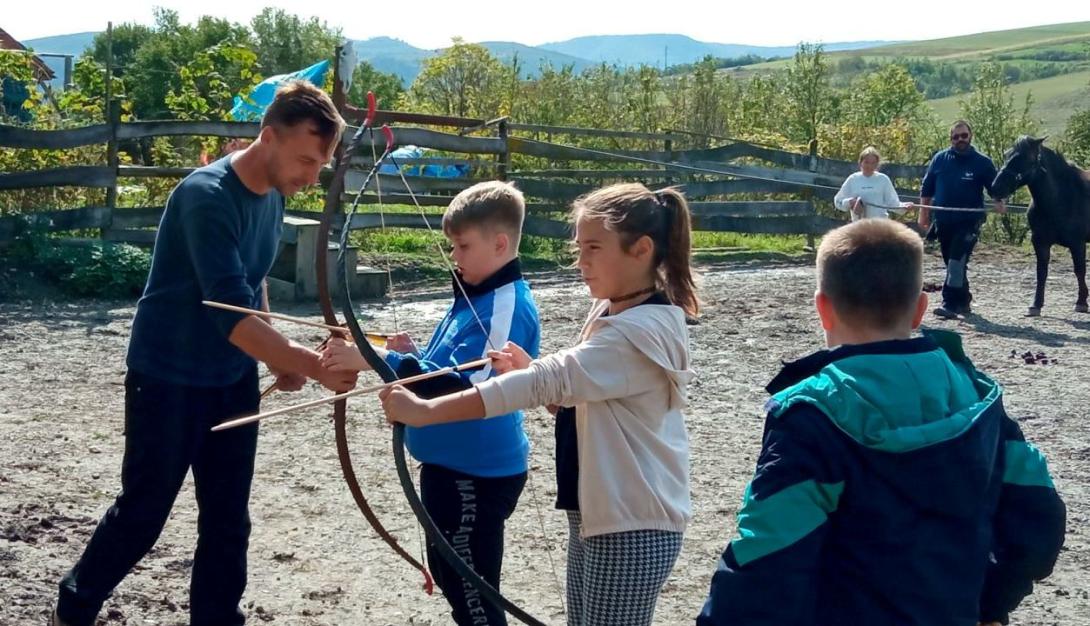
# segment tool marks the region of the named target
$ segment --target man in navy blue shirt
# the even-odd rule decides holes
[[[985,218],[983,191],[992,194],[991,185],[996,176],[996,169],[991,159],[975,150],[972,145],[972,129],[968,122],[959,119],[950,129],[950,148],[938,152],[932,157],[922,182],[920,195],[922,204],[961,209],[982,209],[978,211],[935,210],[934,221],[946,269],[946,275],[942,291],[942,305],[933,311],[935,315],[947,319],[970,313],[971,296],[967,272],[969,258],[977,242],[981,226]],[[931,226],[931,210],[920,207],[918,223],[926,232]],[[1006,210],[1004,202],[994,198],[996,212],[1003,214]]]
[[[199,511],[198,534],[190,590],[191,626],[235,626],[245,621],[238,604],[246,584],[246,556],[250,527],[248,504],[257,440],[257,424],[215,433],[209,428],[227,419],[257,412],[259,404],[257,361],[265,362],[276,379],[278,389],[295,391],[310,377],[332,390],[343,391],[355,386],[355,375],[323,369],[317,352],[289,341],[262,318],[202,306],[202,299],[268,310],[265,280],[278,249],[286,197],[317,181],[320,170],[329,160],[345,125],[328,95],[307,82],[292,82],[281,89],[266,112],[257,140],[249,147],[193,172],[172,191],[157,233],[149,277],[134,318],[127,359],[125,410],[125,450],[121,473],[122,491],[100,522],[79,561],[62,580],[53,625],[90,626],[113,589],[156,542],[188,471],[192,468]]]

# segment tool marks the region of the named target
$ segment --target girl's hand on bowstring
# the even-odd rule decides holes
[[[432,417],[428,401],[420,398],[402,385],[394,385],[383,389],[378,393],[388,424],[401,423],[410,426],[419,427],[429,425]]]
[[[487,352],[487,356],[492,360],[492,367],[497,373],[502,374],[515,370],[528,368],[533,359],[532,359],[528,353],[515,343],[507,341],[501,350],[491,350]]]

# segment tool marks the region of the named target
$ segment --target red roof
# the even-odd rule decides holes
[[[7,50],[25,51],[27,48],[0,27],[0,49]],[[36,78],[40,81],[47,81],[53,79],[55,75],[51,69],[38,57],[34,55],[32,62],[35,67]]]

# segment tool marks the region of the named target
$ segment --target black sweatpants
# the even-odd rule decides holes
[[[125,380],[125,448],[121,471],[122,491],[100,521],[81,558],[61,581],[57,612],[63,621],[74,626],[91,626],[106,599],[140,559],[151,549],[161,532],[188,471],[192,468],[199,514],[198,535],[190,588],[191,626],[238,626],[245,620],[238,606],[246,584],[246,560],[250,528],[248,506],[258,431],[256,423],[215,433],[208,429],[224,420],[256,412],[259,405],[258,377],[256,366],[235,383],[224,387],[196,387],[176,385],[131,370]]]
[[[503,555],[505,522],[513,512],[527,480],[527,473],[504,477],[479,477],[431,464],[423,464],[420,473],[421,496],[423,504],[439,528],[455,550],[477,573],[494,587],[499,589]],[[430,543],[427,549],[428,565],[452,609],[451,615],[455,623],[461,626],[494,626],[507,624],[504,611],[495,607],[451,568]]]
[[[981,226],[980,220],[947,223],[938,223],[937,234],[946,270],[942,292],[943,308],[959,308],[969,306],[972,298],[970,291],[967,269],[969,259],[978,240]]]

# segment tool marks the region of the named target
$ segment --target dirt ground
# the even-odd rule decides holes
[[[0,302],[0,625],[44,624],[60,577],[76,561],[97,521],[119,490],[124,360],[134,302]],[[254,524],[250,553],[250,580],[243,602],[251,623],[305,625],[448,624],[443,598],[422,594],[419,575],[390,551],[359,515],[340,476],[327,409],[316,410],[269,420],[262,428],[251,507]],[[737,507],[759,450],[765,385],[782,359],[794,359],[820,346],[821,338],[811,306],[813,270],[803,266],[705,267],[703,323],[691,328],[697,380],[687,418],[692,446],[692,491],[695,515],[680,559],[660,598],[656,624],[689,624],[701,605],[718,556],[733,532]],[[1008,409],[1048,457],[1055,480],[1068,505],[1068,537],[1056,570],[1014,614],[1013,624],[1090,625],[1090,544],[1086,523],[1090,510],[1090,419],[1085,412],[1090,396],[1090,316],[1072,312],[1075,288],[1066,255],[1057,255],[1044,318],[1023,318],[1033,290],[1032,263],[1027,255],[984,250],[971,266],[977,314],[963,321],[926,323],[960,330],[977,365],[1005,384]],[[554,509],[552,422],[545,411],[528,413],[527,427],[534,446],[532,479],[509,526],[503,591],[546,624],[563,624],[562,585],[566,524]],[[119,587],[102,612],[101,623],[111,625],[188,624],[188,582],[197,524],[192,484],[187,482],[159,543]],[[412,552],[420,552],[422,540],[396,480],[389,448],[389,433],[372,398],[350,400],[350,434],[358,475],[378,515]],[[569,274],[534,278],[543,327],[543,351],[569,345],[588,306],[585,288]],[[369,327],[400,327],[421,337],[442,314],[447,294],[434,288],[396,294],[394,304],[363,304]],[[312,386],[298,394],[275,394],[265,402],[271,408],[323,395]],[[294,339],[313,345],[321,340],[319,331],[280,324]],[[1026,352],[1045,353],[1048,365],[1010,357]],[[279,307],[280,311],[315,317],[316,306]],[[941,264],[933,258],[928,261],[928,281],[941,281]]]

